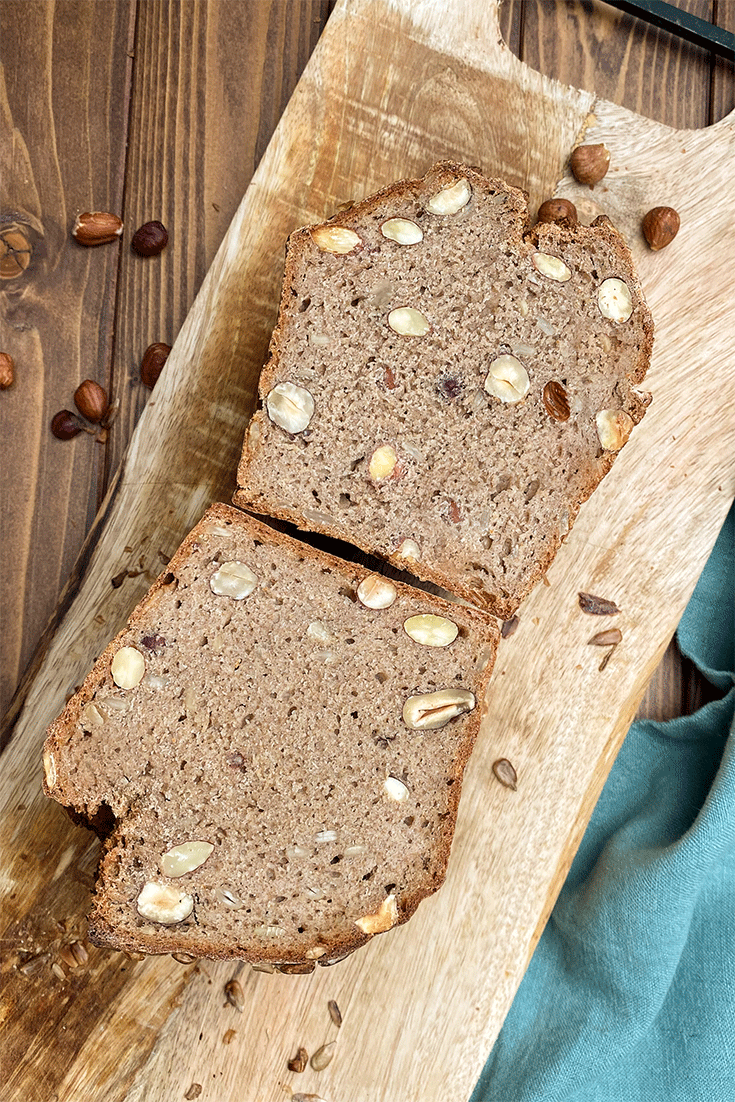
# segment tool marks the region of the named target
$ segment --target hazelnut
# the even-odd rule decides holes
[[[74,413],[68,410],[60,410],[53,418],[51,422],[51,431],[54,436],[61,440],[69,440],[78,435],[82,430],[82,426]]]
[[[571,153],[570,167],[573,174],[580,183],[588,185],[592,188],[605,176],[608,170],[610,161],[610,154],[603,143],[579,146]]]
[[[537,271],[545,277],[558,282],[567,282],[571,277],[571,270],[565,262],[559,257],[539,251],[532,254],[532,262]]]
[[[395,894],[389,894],[381,904],[377,912],[366,915],[354,922],[365,934],[373,934],[386,931],[396,924],[398,920],[398,909]]]
[[[123,221],[117,216],[108,212],[85,212],[78,216],[72,231],[73,236],[79,244],[89,247],[110,243],[120,237],[123,231]]]
[[[0,279],[11,279],[23,274],[30,263],[32,248],[25,234],[15,223],[5,229],[0,235]]]
[[[390,444],[379,446],[372,454],[369,465],[368,472],[371,479],[378,481],[386,479],[393,475],[396,469],[397,463],[397,456],[394,449]]]
[[[8,389],[14,383],[14,371],[15,367],[13,358],[8,353],[0,353],[0,389]]]
[[[402,245],[413,245],[419,243],[423,240],[423,232],[420,226],[412,220],[398,217],[387,219],[381,226],[381,234],[386,238]]]
[[[360,602],[366,607],[373,609],[382,609],[390,607],[397,598],[397,591],[394,585],[382,576],[371,574],[364,578],[357,587],[357,595]]]
[[[346,227],[335,225],[322,225],[309,230],[314,242],[321,251],[329,252],[343,255],[351,252],[362,244],[362,240],[356,232]]]
[[[634,422],[628,413],[621,409],[605,409],[596,413],[596,427],[601,446],[608,451],[619,451],[627,441],[634,426]]]
[[[490,365],[484,388],[489,393],[503,402],[513,404],[519,402],[528,392],[530,388],[530,380],[527,372],[523,365],[515,356],[505,354],[495,358]]]
[[[666,206],[658,206],[648,211],[642,221],[642,232],[648,244],[652,251],[658,251],[671,243],[678,232],[680,227],[680,218],[678,214],[673,208]]]
[[[168,242],[168,232],[160,221],[149,221],[141,226],[135,233],[131,242],[131,248],[140,256],[147,257],[159,254],[164,249]]]
[[[298,434],[307,428],[314,414],[315,408],[314,398],[307,389],[289,382],[280,382],[275,385],[268,394],[265,401],[266,411],[271,421],[292,435]]]
[[[457,213],[468,204],[472,194],[471,189],[466,179],[462,178],[452,185],[445,187],[431,197],[426,205],[430,212],[437,215],[451,215]]]
[[[398,307],[389,312],[387,320],[388,324],[393,331],[403,336],[425,336],[430,330],[430,323],[422,313],[413,307]]]
[[[140,376],[142,383],[148,387],[153,388],[159,377],[171,350],[171,346],[161,342],[157,342],[148,346],[142,358],[140,369]]]
[[[576,207],[571,201],[563,198],[552,198],[543,202],[539,208],[537,216],[537,223],[556,223],[567,227],[577,224],[578,218]]]
[[[75,405],[81,414],[89,421],[97,423],[103,419],[108,410],[108,400],[106,392],[102,386],[95,381],[87,379],[76,389],[74,396]]]

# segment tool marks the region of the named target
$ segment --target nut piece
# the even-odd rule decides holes
[[[357,587],[357,597],[365,607],[372,609],[384,609],[392,606],[397,597],[397,590],[391,582],[379,575],[371,574],[364,578]]]
[[[567,421],[570,416],[570,409],[567,392],[562,384],[556,380],[551,380],[545,386],[543,392],[543,402],[548,414],[554,419],[561,422]]]
[[[421,550],[419,545],[414,539],[406,538],[399,545],[396,549],[395,553],[396,557],[413,560],[417,560],[420,558]]]
[[[427,204],[427,210],[436,215],[452,215],[465,207],[471,198],[471,189],[466,179],[462,178],[453,185],[445,187],[431,197]]]
[[[593,615],[612,615],[620,613],[620,609],[614,601],[585,592],[578,592],[579,606],[583,612]]]
[[[377,481],[385,479],[391,476],[396,468],[397,456],[395,451],[391,445],[382,445],[373,452],[369,465],[369,474],[372,479]]]
[[[599,646],[614,646],[620,643],[623,637],[620,628],[611,628],[599,632],[593,635],[588,641],[588,645]]]
[[[315,405],[313,397],[307,389],[288,382],[282,382],[275,385],[266,398],[266,407],[269,418],[276,424],[287,432],[293,434],[301,432],[308,426],[314,413]]]
[[[387,796],[397,802],[403,802],[408,798],[409,792],[408,788],[399,778],[389,775],[384,782],[383,788]]]
[[[148,257],[159,254],[168,243],[168,232],[160,221],[150,221],[143,224],[135,233],[131,242],[131,247],[139,256]]]
[[[631,317],[633,306],[631,293],[629,288],[625,282],[617,278],[608,278],[602,282],[598,290],[598,302],[600,311],[603,316],[615,322],[621,323],[625,322]]]
[[[114,656],[111,665],[111,672],[113,680],[118,687],[125,689],[135,688],[141,681],[145,673],[145,660],[142,654],[135,647],[125,646],[119,649]]]
[[[520,401],[528,392],[530,388],[530,382],[528,374],[519,360],[514,356],[506,354],[498,357],[491,362],[488,376],[485,381],[484,388],[488,393],[506,403],[514,404]]]
[[[56,765],[54,756],[49,750],[44,750],[43,757],[44,777],[48,788],[52,790],[56,783],[57,775]]]
[[[171,346],[161,342],[157,342],[148,346],[143,356],[140,367],[140,374],[141,382],[149,388],[153,388],[159,377],[171,350]]]
[[[77,217],[72,233],[77,242],[85,246],[95,246],[113,242],[121,236],[123,231],[123,222],[119,217],[108,212],[84,212]]]
[[[563,198],[551,198],[542,203],[538,210],[537,219],[538,223],[554,223],[567,226],[575,225],[578,221],[577,209],[571,201]]]
[[[430,331],[431,327],[425,316],[419,311],[411,307],[399,307],[392,310],[388,316],[388,324],[397,334],[405,336],[424,336]]]
[[[424,236],[421,227],[416,223],[408,219],[396,217],[389,219],[381,225],[381,232],[384,237],[402,245],[413,245],[422,241]]]
[[[402,714],[404,722],[409,728],[419,730],[437,729],[446,725],[449,721],[465,712],[473,710],[476,703],[473,693],[468,690],[451,688],[446,688],[432,693],[414,695],[408,698],[404,705]]]
[[[0,389],[7,389],[13,384],[15,375],[14,374],[15,367],[13,358],[8,353],[0,353]]]
[[[52,434],[57,438],[61,440],[69,440],[76,436],[82,431],[82,427],[78,419],[74,413],[68,410],[62,410],[53,416],[50,427]]]
[[[534,266],[540,274],[555,281],[562,282],[568,281],[571,277],[571,270],[561,258],[543,252],[537,251],[532,256],[532,261]]]
[[[579,146],[573,151],[570,158],[570,167],[573,174],[580,183],[586,184],[593,188],[607,173],[610,161],[610,154],[603,143]]]
[[[356,232],[348,228],[336,225],[327,224],[310,229],[312,239],[319,249],[323,251],[340,254],[346,254],[351,252],[357,247],[362,244],[362,240]]]
[[[76,389],[74,396],[75,405],[81,414],[90,421],[97,423],[101,421],[108,410],[108,401],[107,394],[103,387],[95,381],[87,379]]]
[[[144,917],[155,922],[168,925],[184,921],[193,911],[193,897],[174,886],[157,881],[148,881],[140,892],[137,902],[137,910]]]
[[[458,625],[449,619],[444,617],[431,614],[410,616],[404,623],[404,629],[411,639],[422,645],[444,648],[450,645],[456,638],[458,634]]]
[[[258,578],[246,565],[238,561],[234,560],[223,563],[210,579],[210,588],[215,595],[231,597],[236,600],[242,600],[251,594],[257,585]]]
[[[398,919],[398,911],[395,894],[389,894],[383,902],[376,913],[367,915],[357,920],[355,924],[366,934],[373,934],[386,931],[395,925]]]
[[[634,426],[632,418],[623,410],[608,409],[598,412],[596,416],[597,433],[601,444],[604,449],[610,451],[619,451],[627,441]]]
[[[307,626],[306,635],[311,638],[323,643],[331,642],[335,637],[334,632],[325,624],[321,621],[313,621]]]
[[[206,841],[196,841],[184,842],[173,847],[163,854],[160,860],[161,871],[166,877],[176,878],[193,871],[204,864],[213,851],[214,845]]]
[[[307,1050],[302,1046],[297,1049],[296,1055],[289,1060],[287,1065],[289,1070],[295,1073],[302,1073],[306,1067],[309,1059]]]
[[[667,206],[658,206],[648,211],[642,221],[642,231],[647,242],[653,251],[657,251],[665,247],[672,242],[680,229],[680,218],[676,210]]]

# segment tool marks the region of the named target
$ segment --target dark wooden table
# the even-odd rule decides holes
[[[329,0],[2,0],[0,9],[0,233],[6,250],[18,247],[18,232],[27,240],[30,253],[11,253],[0,283],[0,349],[15,361],[15,383],[0,394],[0,438],[2,442],[2,648],[0,713],[6,713],[6,739],[57,618],[73,596],[89,530],[150,391],[139,382],[139,363],[151,341],[173,342],[262,153],[330,14]],[[518,56],[544,73],[676,127],[702,128],[728,114],[735,101],[734,66],[597,1],[506,0],[500,12],[504,39]],[[88,377],[104,385],[118,412],[104,443],[85,433],[68,442],[53,438],[48,425],[57,410],[72,408],[75,388]],[[640,714],[662,719],[694,709],[707,691],[672,643],[647,692]],[[70,237],[76,215],[88,209],[120,213],[126,226],[124,242],[85,250]],[[160,219],[170,230],[170,243],[162,256],[144,261],[129,250],[131,231],[148,219]],[[699,0],[678,0],[679,6],[735,30],[735,5]]]

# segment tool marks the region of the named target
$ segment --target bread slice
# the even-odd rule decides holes
[[[422,898],[438,889],[445,875],[465,766],[477,734],[482,700],[495,656],[499,628],[495,619],[317,551],[226,505],[215,505],[204,515],[48,732],[44,755],[46,793],[88,820],[115,819],[104,847],[89,932],[97,944],[133,951],[248,960],[263,968],[302,973],[335,961],[381,932],[409,918]]]
[[[424,178],[394,184],[321,225],[301,229],[289,238],[280,312],[260,386],[261,405],[246,433],[235,503],[350,542],[505,618],[545,573],[583,503],[605,475],[651,397],[636,391],[646,372],[652,348],[652,324],[627,246],[606,218],[590,226],[529,225],[525,194],[458,163],[436,164]]]

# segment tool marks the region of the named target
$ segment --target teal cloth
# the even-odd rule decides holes
[[[692,715],[667,722],[638,721],[632,726],[619,753],[551,917],[474,1092],[471,1102],[735,1102],[735,619],[735,507],[731,511],[680,624],[677,634],[681,650],[724,695]]]

